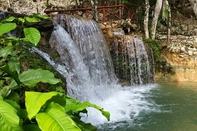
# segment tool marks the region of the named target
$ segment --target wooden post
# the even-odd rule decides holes
[[[103,16],[103,22],[107,21],[106,16],[106,9],[104,8],[102,8]]]

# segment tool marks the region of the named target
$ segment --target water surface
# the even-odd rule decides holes
[[[142,91],[138,91],[133,94],[143,95],[145,97],[135,97],[137,98],[130,97],[133,99],[137,99],[136,103],[142,100],[147,102],[143,105],[144,104],[134,106],[130,105],[132,111],[137,109],[136,108],[140,111],[137,116],[133,115],[131,110],[130,119],[123,119],[119,121],[106,123],[99,126],[99,131],[196,131],[197,129],[197,83],[159,83],[161,84],[156,84],[154,88],[152,87],[151,88],[147,87],[148,86],[154,86],[150,85],[145,86],[145,88],[150,88],[146,92]],[[139,87],[134,87],[134,91],[135,89]],[[131,100],[134,101],[136,100]]]

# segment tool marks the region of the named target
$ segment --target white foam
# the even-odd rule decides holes
[[[145,86],[127,87],[122,87],[117,90],[111,94],[110,95],[110,96],[102,101],[101,100],[95,101],[93,102],[96,104],[102,107],[106,110],[110,112],[110,121],[106,121],[108,120],[98,111],[94,109],[90,108],[88,110],[88,115],[82,114],[82,119],[84,122],[91,123],[94,125],[98,126],[98,125],[106,123],[111,123],[123,121],[129,121],[133,120],[142,112],[146,112],[159,111],[159,110],[158,106],[153,102],[155,101],[148,101],[147,96],[148,98],[150,94],[149,92],[156,86],[153,84],[149,84]],[[116,85],[119,86],[121,85]]]

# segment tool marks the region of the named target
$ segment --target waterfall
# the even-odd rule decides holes
[[[141,84],[151,83],[153,79],[153,75],[152,70],[153,70],[149,62],[149,57],[144,44],[141,38],[137,36],[134,37],[132,36],[120,34],[115,33],[114,42],[112,46],[112,52],[115,52],[112,54],[116,57],[113,57],[113,61],[115,66],[115,72],[118,77],[118,78],[130,81],[131,86],[132,85],[136,85]],[[151,58],[153,56],[151,55],[150,55]]]
[[[68,94],[81,100],[86,100],[92,98],[96,96],[102,100],[110,94],[106,94],[100,92],[94,89],[99,89],[99,91],[102,87],[104,91],[105,88],[113,88],[113,85],[117,83],[117,79],[115,74],[114,69],[108,48],[106,42],[102,33],[96,22],[91,20],[87,21],[80,18],[76,18],[69,16],[64,17],[60,16],[59,21],[51,35],[49,42],[52,48],[55,48],[60,56],[61,61],[61,65],[65,66],[69,72],[65,77],[67,82],[68,90]],[[62,25],[62,20],[64,22]],[[62,27],[67,27],[66,29]],[[85,94],[90,94],[88,96]]]
[[[150,111],[154,110],[155,105],[151,102],[146,102],[146,96],[141,94],[148,93],[154,86],[151,85],[147,86],[130,87],[130,86],[124,88],[119,84],[115,73],[113,64],[107,44],[105,39],[98,25],[95,21],[91,20],[85,20],[81,18],[75,18],[77,17],[59,15],[56,19],[54,31],[52,33],[49,42],[50,46],[55,49],[58,53],[60,57],[60,61],[56,61],[47,54],[41,51],[36,48],[32,48],[32,51],[37,53],[49,62],[51,66],[63,75],[66,80],[68,94],[73,97],[81,101],[85,101],[87,100],[100,106],[106,108],[104,109],[110,111],[111,117],[110,115],[111,122],[115,122],[119,121],[133,118],[137,117],[140,112],[148,110]],[[129,64],[134,65],[148,58],[145,55],[140,52],[145,50],[141,47],[143,43],[136,38],[134,40],[136,44],[128,44],[132,43],[129,38],[127,44],[124,48],[124,51],[120,52],[123,54],[127,53],[124,59],[129,59]],[[82,120],[86,122],[90,122],[95,125],[103,124],[107,122],[106,118],[102,116],[100,112],[91,108],[88,109],[89,115],[82,114]],[[142,63],[139,70],[139,68],[130,70],[122,73],[132,74],[132,70],[136,70],[135,74],[139,76],[144,75],[143,72],[137,73],[142,68],[148,68],[149,63],[144,63],[147,65],[144,67]],[[136,62],[138,55],[143,56],[140,61]],[[139,49],[139,52],[134,51]],[[135,68],[135,65],[130,67]],[[140,81],[143,81],[141,77]],[[119,55],[119,52],[116,54]]]
[[[134,38],[134,41],[136,49],[136,56],[138,71],[137,70],[138,74],[138,79],[139,77],[138,83],[140,84],[144,83],[148,83],[152,80],[149,78],[153,77],[151,71],[149,62],[148,55],[143,42],[142,40],[138,38]]]

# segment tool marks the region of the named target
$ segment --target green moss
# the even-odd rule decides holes
[[[153,53],[155,61],[158,62],[160,60],[161,56],[160,57],[161,51],[161,47],[158,41],[156,40],[149,39],[145,39],[144,42],[146,44],[153,50]]]

